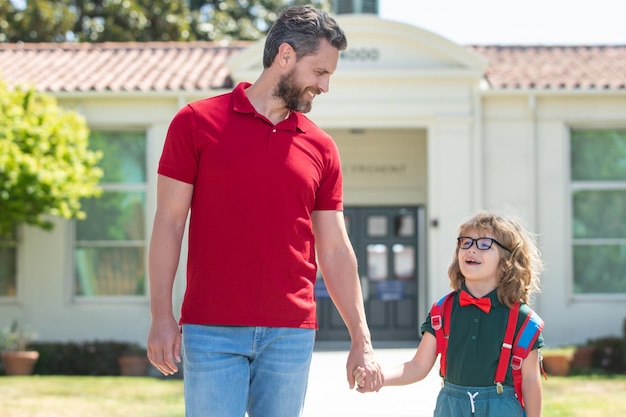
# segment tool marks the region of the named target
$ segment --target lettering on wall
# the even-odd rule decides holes
[[[349,48],[345,50],[340,52],[340,59],[347,61],[358,62],[378,62],[380,57],[380,51],[376,48],[369,48],[366,47],[362,48]]]
[[[351,164],[342,169],[347,173],[357,175],[391,176],[396,175],[404,175],[407,171],[407,167],[405,163],[358,163],[356,164]]]

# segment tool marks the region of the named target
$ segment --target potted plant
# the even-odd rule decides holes
[[[122,350],[117,358],[118,365],[120,370],[120,375],[127,376],[143,376],[147,375],[149,368],[149,361],[147,357],[146,349],[137,343],[130,343]]]
[[[39,357],[39,352],[28,349],[28,344],[33,340],[35,335],[32,331],[19,328],[15,320],[10,327],[3,329],[0,335],[0,353],[4,370],[6,375],[31,375],[34,367]]]
[[[549,348],[541,349],[542,362],[545,370],[548,375],[561,376],[568,376],[571,366],[572,358],[574,354],[574,346],[567,346],[569,347]]]

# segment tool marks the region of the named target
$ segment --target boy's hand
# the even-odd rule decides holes
[[[366,375],[365,370],[362,366],[357,366],[353,371],[353,376],[355,380],[357,387],[357,391],[358,391],[362,392],[359,390],[366,386],[365,385]]]

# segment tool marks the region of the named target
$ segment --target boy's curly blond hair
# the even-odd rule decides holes
[[[525,229],[521,221],[513,216],[506,217],[484,211],[481,211],[459,226],[459,236],[465,235],[471,230],[481,233],[489,234],[504,246],[509,248],[511,252],[496,245],[500,255],[500,275],[498,279],[497,294],[500,302],[510,308],[517,301],[529,304],[532,293],[539,290],[539,275],[543,269],[543,263],[533,235]],[[461,273],[458,258],[458,246],[454,254],[452,262],[448,269],[448,273],[452,287],[455,291],[459,291],[465,278]]]

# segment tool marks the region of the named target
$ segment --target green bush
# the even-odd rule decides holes
[[[101,192],[98,183],[104,172],[97,166],[102,154],[89,149],[89,129],[85,118],[77,113],[63,109],[53,97],[37,91],[34,87],[18,86],[11,88],[0,79],[0,236],[11,237],[15,227],[25,223],[49,230],[53,225],[48,216],[58,216],[66,219],[85,218],[86,214],[81,208],[81,200],[99,196]]]
[[[626,366],[624,342],[623,338],[611,336],[600,338],[589,341],[589,345],[596,347],[592,361],[592,367],[604,370],[609,373],[617,374],[626,373]]]
[[[120,375],[117,357],[129,351],[141,350],[140,346],[134,343],[114,341],[88,341],[86,342],[38,342],[29,344],[32,349],[39,351],[40,356],[34,370],[34,374],[45,375]]]

